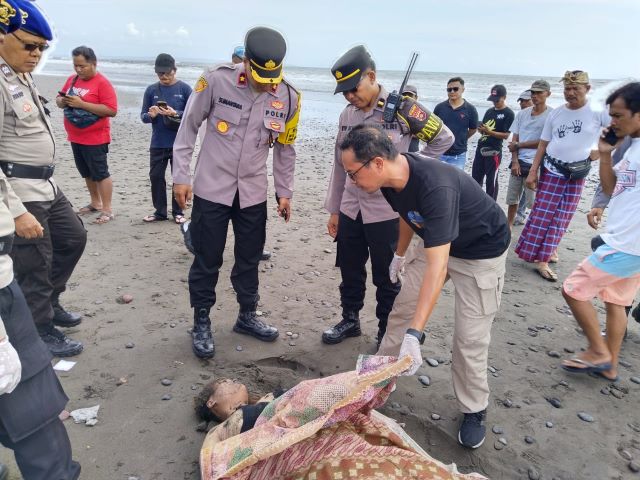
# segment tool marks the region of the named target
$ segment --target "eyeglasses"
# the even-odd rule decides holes
[[[447,87],[446,90],[449,93],[455,92],[459,91],[460,87]]]
[[[169,76],[173,75],[173,71],[171,70],[172,71],[162,72],[156,72],[158,77]]]
[[[356,180],[356,176],[360,170],[361,170],[371,162],[375,157],[373,157],[361,165],[355,172],[351,172],[345,171],[345,172],[352,181],[354,181]]]
[[[14,33],[10,33],[23,44],[25,50],[29,52],[33,52],[37,49],[41,52],[43,52],[51,46],[47,43],[42,44],[28,43],[23,40]]]

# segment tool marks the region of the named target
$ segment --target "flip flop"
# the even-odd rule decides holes
[[[597,372],[592,372],[588,375],[601,379],[605,379],[603,380],[613,383],[617,383],[620,379],[619,375],[614,378],[611,378],[607,377],[601,372],[595,371]]]
[[[184,215],[175,215],[174,218],[174,222],[179,225],[182,224],[183,224],[187,221]]]
[[[577,357],[574,357],[569,360],[572,362],[584,365],[584,367],[577,367],[561,364],[561,368],[566,371],[572,373],[580,373],[595,374],[612,369],[612,365],[610,362],[606,362],[599,364],[595,364],[581,359]]]
[[[546,280],[550,282],[556,282],[558,279],[557,274],[554,272],[547,266],[546,268],[542,268],[540,267],[536,268],[536,270],[539,275]]]
[[[146,216],[141,220],[146,223],[150,223],[160,221],[165,221],[168,219],[166,218],[159,217],[154,214],[151,214]]]
[[[100,225],[105,224],[109,222],[114,219],[115,219],[115,215],[112,213],[105,212],[101,212],[99,216],[95,219],[93,223],[96,224]]]
[[[77,210],[78,215],[86,215],[100,211],[99,210],[99,209],[94,207],[90,204],[89,204]]]

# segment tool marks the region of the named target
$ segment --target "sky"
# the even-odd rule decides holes
[[[273,27],[281,31],[288,42],[287,65],[328,68],[343,53],[354,45],[363,43],[369,48],[380,70],[403,70],[413,50],[420,53],[416,71],[438,72],[560,76],[567,70],[579,69],[588,71],[593,78],[640,78],[640,65],[638,61],[640,0],[495,0],[488,2],[473,0],[438,1],[428,0],[408,0],[384,3],[373,0],[266,1],[164,0],[37,0],[54,25],[58,38],[52,55],[67,58],[74,47],[84,44],[94,48],[98,58],[153,59],[160,52],[170,53],[179,61],[227,62],[234,46],[243,43],[244,35],[249,28],[260,25]]]

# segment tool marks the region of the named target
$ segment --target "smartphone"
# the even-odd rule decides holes
[[[64,97],[68,96],[67,95],[65,92],[61,91],[58,92],[59,96]]]
[[[609,129],[604,137],[603,136],[604,141],[613,146],[617,143],[619,139],[618,138],[614,130],[613,130],[610,126]]]
[[[165,101],[157,101],[157,106],[162,109],[166,109],[168,106],[167,102]]]

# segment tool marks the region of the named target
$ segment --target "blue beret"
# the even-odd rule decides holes
[[[53,32],[43,12],[36,6],[35,2],[28,0],[13,0],[19,7],[22,13],[22,25],[20,29],[37,36],[44,38],[49,41],[53,40]]]
[[[17,4],[10,0],[0,0],[0,32],[5,33],[10,33],[20,28],[21,26],[21,16],[19,12],[19,8]]]

